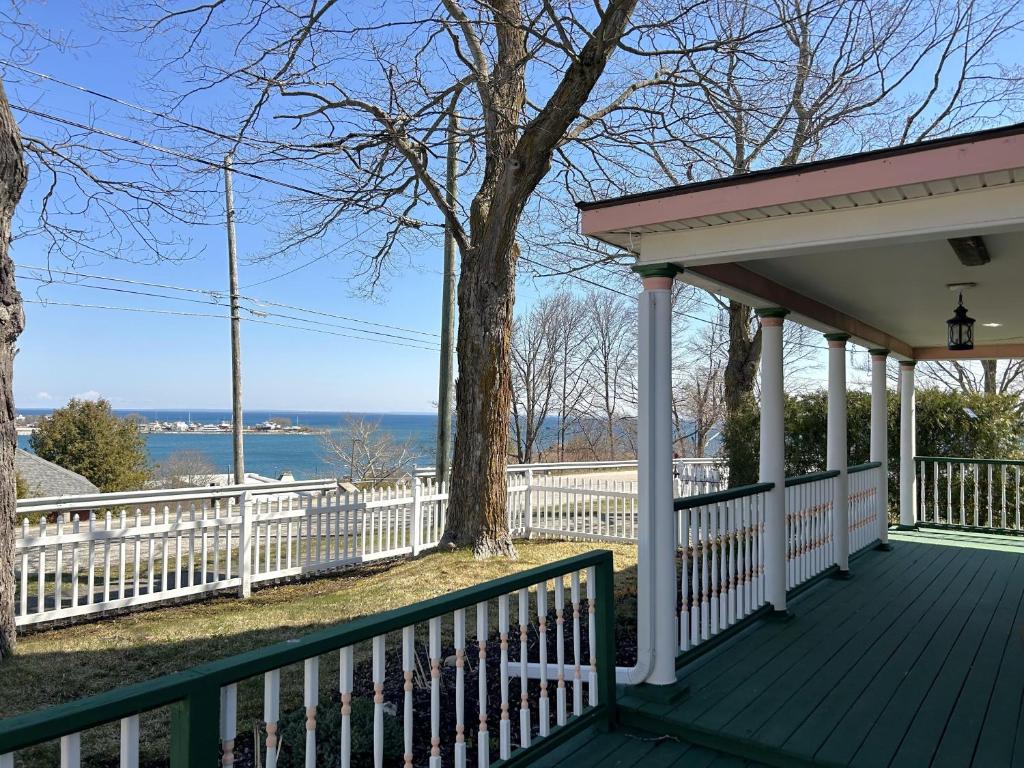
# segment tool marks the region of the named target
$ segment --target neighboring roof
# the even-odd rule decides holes
[[[98,493],[99,489],[83,476],[22,449],[18,448],[15,455],[15,471],[24,481],[28,487],[29,497],[44,497]]]
[[[744,184],[760,180],[796,175],[874,160],[882,160],[934,149],[953,147],[985,140],[1024,134],[1024,122],[1010,125],[922,141],[894,147],[890,147],[785,166],[774,167],[702,181],[678,185],[600,200],[578,202],[577,207],[584,211],[619,205],[626,203],[646,201],[708,189]]]

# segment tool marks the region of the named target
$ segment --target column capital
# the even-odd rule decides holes
[[[890,350],[883,348],[873,348],[868,350],[871,357],[876,358],[887,358],[890,353]]]
[[[824,337],[828,342],[828,346],[831,348],[840,348],[845,347],[846,342],[850,339],[850,335],[842,332],[823,333]]]
[[[664,278],[673,278],[684,270],[682,268],[670,263],[653,263],[651,264],[636,264],[631,267],[631,271],[641,276],[641,278],[659,277]]]
[[[755,315],[762,320],[763,325],[782,325],[784,319],[789,313],[788,309],[777,307],[755,308]]]
[[[900,360],[898,364],[902,367],[913,368],[916,364],[916,360]]]

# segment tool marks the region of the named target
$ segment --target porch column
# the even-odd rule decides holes
[[[889,353],[888,349],[871,349],[869,353],[871,357],[871,406],[870,429],[870,448],[869,461],[880,463],[879,480],[876,490],[876,503],[879,515],[878,539],[882,548],[888,547],[888,478],[889,474],[888,455],[888,407],[886,369],[887,358]]]
[[[774,488],[766,494],[765,511],[765,548],[764,559],[766,598],[777,614],[786,614],[785,485],[784,395],[783,378],[783,321],[789,310],[778,308],[757,309],[762,329],[760,449],[759,481],[774,483]]]
[[[900,361],[899,373],[900,405],[900,528],[912,528],[916,526],[916,471],[914,458],[916,453],[916,409],[915,386],[915,361]]]
[[[849,483],[847,471],[848,464],[847,393],[846,368],[846,344],[850,335],[842,333],[824,334],[828,344],[828,380],[827,447],[826,463],[828,471],[838,471],[839,475],[833,481],[832,515],[834,559],[839,569],[839,577],[849,577]]]
[[[639,298],[639,346],[638,467],[640,521],[638,547],[638,593],[653,596],[649,601],[638,599],[638,647],[653,648],[653,666],[646,682],[658,685],[672,685],[676,680],[675,659],[679,648],[678,595],[675,559],[677,534],[673,504],[671,384],[672,355],[671,342],[671,288],[678,269],[671,265],[645,265],[633,268],[642,276],[644,289]],[[653,637],[644,637],[653,630]]]

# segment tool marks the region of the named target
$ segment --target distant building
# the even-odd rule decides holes
[[[16,450],[15,461],[16,474],[21,477],[27,487],[29,497],[43,497],[99,493],[99,489],[92,483],[81,475],[19,448]]]

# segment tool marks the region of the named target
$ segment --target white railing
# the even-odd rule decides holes
[[[849,481],[849,552],[853,554],[877,542],[879,538],[880,528],[883,512],[880,508],[879,486],[882,481],[880,463],[874,462],[850,467],[848,471]]]
[[[94,763],[139,768],[141,744],[149,747],[149,760],[189,768],[234,765],[240,735],[248,736],[249,763],[274,768],[280,763],[314,765],[353,766],[415,765],[487,768],[493,761],[521,757],[564,728],[567,735],[614,721],[614,601],[612,552],[595,551],[395,610],[332,627],[310,635],[149,681],[0,722],[0,766],[14,766],[14,758],[31,759],[34,746],[59,741],[62,768]],[[118,756],[104,752],[106,742],[91,738],[92,728],[119,722],[121,734]],[[534,680],[510,671],[512,661],[522,670],[537,661],[545,671],[551,661],[555,675]]]
[[[1022,461],[957,458],[916,457],[918,492],[917,521],[934,525],[992,529],[1004,531],[1022,531],[1021,520],[1021,497],[1023,489],[1021,481]]]
[[[678,513],[680,606],[679,648],[684,651],[699,645],[750,614],[765,604],[764,561],[765,499],[772,484],[760,484],[676,500],[675,507]]]
[[[835,478],[839,476],[839,471],[829,471],[794,477],[787,479],[785,488],[786,520],[785,540],[787,571],[786,588],[792,589],[828,569],[835,563],[833,549],[833,502],[835,490]]]
[[[181,489],[22,500],[17,507],[23,517],[16,541],[16,622],[20,627],[234,590],[247,597],[253,584],[309,576],[374,560],[413,555],[436,546],[444,532],[448,490],[429,477],[416,477],[405,483],[346,493],[333,481],[312,481],[202,489]],[[551,472],[547,465],[544,474],[535,477],[532,470],[510,472],[508,482],[508,523],[514,537],[551,536],[599,541],[636,541],[637,483]],[[722,481],[712,468],[688,461],[675,481],[677,495],[692,495],[695,489],[718,490]]]

